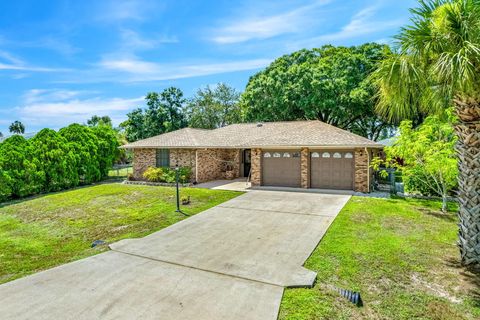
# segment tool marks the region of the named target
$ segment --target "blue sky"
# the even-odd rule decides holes
[[[0,132],[8,133],[8,125],[15,120],[23,121],[29,133],[47,127],[56,129],[73,122],[83,123],[93,114],[111,116],[115,124],[124,120],[128,111],[143,104],[143,96],[150,91],[160,91],[169,86],[176,86],[182,89],[188,98],[200,87],[224,81],[242,91],[249,77],[279,56],[303,48],[317,47],[330,43],[336,45],[354,45],[372,41],[388,43],[401,26],[409,21],[408,8],[415,6],[415,0],[389,1],[334,0],[304,1],[187,1],[183,0],[167,1],[134,0],[30,1],[16,0],[0,2]]]

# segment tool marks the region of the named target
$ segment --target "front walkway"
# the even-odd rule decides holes
[[[251,182],[247,182],[247,178],[236,178],[238,179],[230,180],[217,180],[201,183],[194,186],[194,187],[199,188],[203,188],[220,190],[243,191],[249,191],[251,186]]]
[[[65,265],[8,283],[0,286],[0,314],[2,319],[99,319],[228,319],[276,319],[284,287],[312,286],[315,279],[315,273],[301,266],[314,249],[338,213],[348,200],[350,196],[266,191],[252,191],[141,239],[123,240],[111,245],[112,251]]]

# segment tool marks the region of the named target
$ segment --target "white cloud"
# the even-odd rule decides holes
[[[121,45],[124,50],[128,51],[143,50],[156,48],[159,44],[173,43],[177,43],[178,39],[173,36],[161,35],[157,35],[149,39],[144,38],[137,32],[133,30],[124,28],[120,30]]]
[[[305,32],[309,26],[319,22],[319,18],[316,9],[330,2],[329,0],[322,1],[316,1],[311,4],[295,8],[285,12],[274,15],[268,15],[254,14],[249,17],[245,18],[245,12],[251,12],[251,10],[242,10],[241,17],[230,22],[231,19],[218,29],[210,40],[222,44],[240,43],[255,39],[265,39],[274,37],[279,35],[291,33]],[[253,5],[258,6],[258,2]]]
[[[111,117],[115,125],[117,125],[126,118],[126,113],[140,105],[143,101],[145,97],[140,97],[127,99],[121,98],[105,98],[99,97],[85,98],[81,98],[86,92],[57,89],[46,90],[42,89],[33,89],[26,92],[24,96],[24,104],[16,109],[22,121],[32,126],[42,126],[54,128],[58,128],[75,122],[79,123],[83,123],[93,115],[107,115]]]
[[[37,72],[57,72],[68,71],[68,69],[63,69],[51,68],[45,67],[31,66],[27,64],[21,59],[5,51],[0,50],[0,70],[24,71]]]
[[[99,1],[99,6],[97,9],[97,19],[108,22],[118,22],[132,20],[145,20],[146,16],[155,12],[159,13],[158,3],[155,3],[155,1],[135,0],[112,0],[106,1]]]
[[[378,6],[372,6],[363,9],[354,15],[348,24],[344,26],[337,32],[321,35],[308,41],[312,43],[322,43],[350,39],[382,31],[401,26],[405,22],[403,19],[385,20],[379,20],[375,18],[375,16],[378,10]]]
[[[111,82],[121,82],[125,83],[136,82],[157,81],[196,77],[240,71],[251,70],[262,68],[271,63],[272,59],[256,59],[209,63],[208,62],[200,63],[182,64],[178,63],[166,64],[153,62],[142,60],[137,57],[131,55],[123,57],[106,56],[97,64],[95,69],[75,73],[69,78],[58,82],[67,83],[88,83]]]

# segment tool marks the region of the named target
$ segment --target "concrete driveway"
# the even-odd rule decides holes
[[[144,238],[123,240],[111,245],[112,251],[35,274],[0,286],[0,319],[130,319],[134,318],[151,319],[276,319],[284,287],[313,286],[316,274],[301,266],[314,249],[338,213],[348,200],[350,196],[290,192],[252,191]]]

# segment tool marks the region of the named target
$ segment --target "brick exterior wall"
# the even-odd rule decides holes
[[[196,149],[170,149],[170,166],[174,168],[177,164],[180,167],[190,167],[192,170],[192,176],[191,180],[194,181],[196,176]]]
[[[360,192],[369,192],[369,176],[370,172],[369,163],[369,154],[363,149],[355,149],[355,191]]]
[[[310,158],[309,149],[307,148],[302,148],[301,151],[301,187],[304,188],[310,188]]]
[[[261,186],[262,183],[261,178],[262,153],[262,149],[252,149],[251,152],[251,177],[250,181],[252,186]]]
[[[143,175],[144,171],[150,167],[156,167],[156,149],[134,149],[133,156],[133,174],[135,179],[143,179]]]
[[[199,183],[219,179],[229,179],[238,178],[240,174],[241,150],[237,149],[198,149],[196,152],[196,181]]]

